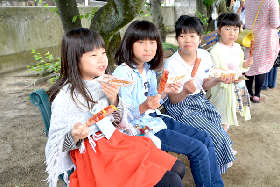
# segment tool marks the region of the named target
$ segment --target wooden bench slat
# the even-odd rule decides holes
[[[207,43],[211,44],[208,42],[212,42],[211,41],[213,42],[211,43],[216,42],[216,37],[212,37],[206,40],[201,41],[201,45],[202,47],[204,43],[205,44],[207,45]]]
[[[174,54],[174,51],[171,49],[167,50],[163,52],[163,57],[166,58],[167,58]]]
[[[212,47],[212,46],[216,44],[216,42],[214,42],[210,44],[202,47],[204,49],[208,51],[210,51]]]
[[[217,31],[215,31],[217,30],[213,31],[207,34],[203,35],[201,42],[201,48],[207,50],[209,52],[211,50],[212,46],[216,44],[217,42]]]
[[[203,38],[205,38],[212,35],[217,34],[217,33],[216,29],[215,31],[213,31],[207,34],[203,35]]]

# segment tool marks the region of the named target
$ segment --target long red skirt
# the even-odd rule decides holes
[[[115,130],[109,141],[104,137],[96,141],[96,146],[95,148],[96,152],[92,149],[88,139],[84,140],[86,151],[85,153],[80,153],[78,149],[72,150],[70,154],[74,164],[77,166],[75,171],[70,175],[70,187],[152,187],[158,183],[166,172],[166,171],[171,169],[175,163],[176,158],[156,147],[150,138],[135,136],[130,136],[123,134],[118,130]]]

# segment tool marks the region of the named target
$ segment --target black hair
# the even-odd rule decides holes
[[[149,62],[146,63],[150,64],[150,69],[153,70],[159,67],[160,67],[163,62],[163,49],[160,32],[159,31],[157,27],[151,22],[143,20],[141,21],[137,20],[139,21],[134,21],[130,24],[126,30],[126,31],[120,45],[115,55],[115,62],[117,65],[121,65],[123,63],[127,64],[131,68],[135,69],[136,68],[131,65],[138,65],[138,63],[132,58],[134,57],[133,50],[133,44],[138,41],[141,40],[155,40],[157,43],[157,49],[155,57]]]
[[[57,94],[63,86],[69,83],[71,84],[70,89],[71,94],[73,98],[74,91],[75,90],[82,94],[86,100],[89,108],[93,105],[89,103],[97,103],[91,99],[93,98],[88,91],[83,80],[82,79],[82,75],[80,71],[79,66],[80,61],[83,54],[94,50],[95,49],[100,49],[105,48],[105,43],[101,36],[95,31],[90,29],[84,28],[78,28],[68,32],[63,36],[61,48],[61,70],[59,79],[56,82],[47,92],[50,98],[50,102],[54,100]],[[77,102],[73,99],[74,100],[75,104]]]
[[[192,17],[187,15],[183,15],[182,14],[175,24],[176,39],[178,38],[180,34],[185,33],[194,32],[201,37],[203,35],[203,31],[204,27],[203,24],[200,19],[196,17]]]
[[[234,13],[224,13],[220,15],[219,15],[217,23],[217,27],[220,29],[224,26],[234,26],[239,27],[240,30],[242,23],[238,15]]]

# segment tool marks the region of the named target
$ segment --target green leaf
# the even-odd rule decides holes
[[[45,4],[44,7],[43,11],[44,10],[47,9],[48,5],[49,4]]]
[[[77,16],[74,16],[72,22],[76,22]]]

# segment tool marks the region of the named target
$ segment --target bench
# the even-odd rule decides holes
[[[168,58],[174,54],[176,52],[175,49],[171,48],[167,48],[169,49],[163,52],[163,58]]]
[[[40,89],[33,91],[30,95],[30,101],[33,105],[38,107],[42,116],[45,128],[43,131],[44,136],[48,137],[49,129],[50,125],[51,113],[51,103],[49,99],[49,97],[45,90],[41,89]],[[164,52],[164,57],[167,58],[171,56],[171,55],[175,53],[175,51],[173,48],[169,48],[168,50]],[[74,171],[75,170],[70,170],[66,172],[68,172],[68,176],[70,176]],[[66,184],[63,179],[63,174],[62,174],[60,175],[59,176],[59,180],[60,179]],[[161,74],[160,72],[158,75]],[[158,77],[160,77],[159,75]],[[64,187],[66,187],[65,185]]]
[[[214,44],[215,45],[218,41],[218,37],[217,39],[218,34],[216,30],[214,31],[213,31],[207,34],[203,35],[200,46],[200,48],[207,50],[209,53],[210,51]]]
[[[47,137],[48,137],[49,127],[50,127],[51,109],[51,102],[49,101],[49,97],[45,90],[41,89],[40,89],[33,91],[30,95],[30,101],[33,105],[38,107],[42,116],[45,127],[44,131],[43,129],[43,134]],[[73,170],[67,170],[68,176],[69,176],[75,171]],[[66,184],[63,179],[63,175],[65,174],[61,174],[60,176],[59,174],[59,178]],[[68,185],[64,186],[65,187]]]
[[[209,53],[210,51],[214,44],[215,45],[218,41],[218,34],[216,29],[215,31],[213,31],[209,33],[202,36],[202,39],[200,44],[199,47],[200,48],[207,50]],[[164,58],[168,58],[173,55],[176,51],[172,48],[169,48],[169,49],[163,52],[163,56]]]

